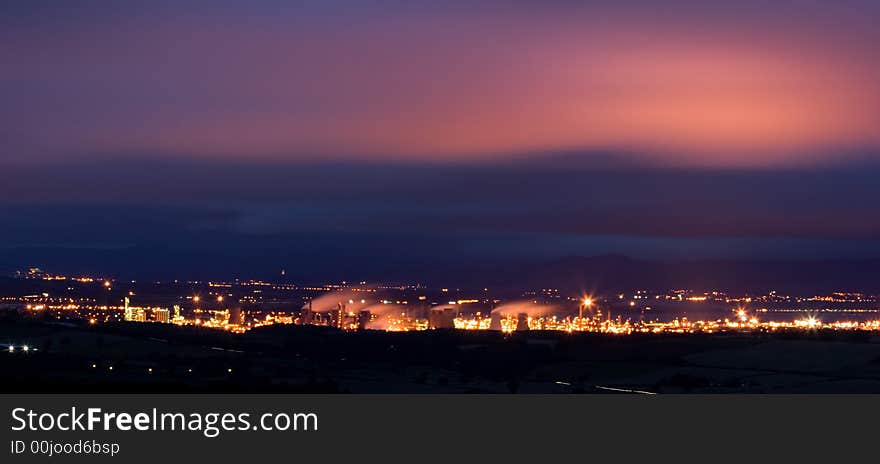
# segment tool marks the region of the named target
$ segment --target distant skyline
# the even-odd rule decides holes
[[[573,2],[364,2],[192,1],[115,2],[96,0],[65,4],[37,1],[0,5],[0,218],[0,269],[36,265],[152,275],[163,262],[180,271],[255,274],[298,265],[311,266],[317,279],[375,266],[388,272],[478,264],[500,265],[609,254],[668,261],[686,259],[766,259],[783,261],[880,258],[880,181],[880,62],[876,58],[878,2],[754,1],[597,2],[585,7]]]

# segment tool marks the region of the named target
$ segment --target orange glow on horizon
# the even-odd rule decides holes
[[[510,8],[502,14],[496,10],[443,8],[435,14],[411,15],[388,11],[370,21],[340,24],[333,16],[317,18],[314,27],[299,29],[284,21],[261,23],[259,31],[236,16],[216,18],[217,28],[194,28],[191,16],[159,27],[140,17],[129,27],[90,25],[78,34],[115,37],[98,45],[73,33],[56,38],[40,34],[25,39],[9,66],[10,79],[24,81],[53,73],[65,77],[64,90],[42,107],[24,98],[38,123],[9,131],[24,134],[21,145],[42,141],[33,149],[124,154],[153,152],[185,157],[262,159],[288,161],[345,159],[459,162],[495,160],[562,150],[614,152],[651,164],[729,167],[795,165],[831,160],[857,148],[880,147],[880,70],[872,46],[880,39],[870,16],[876,12],[830,8],[801,17],[762,6],[728,8],[688,3],[688,8],[634,9],[613,5],[591,8]],[[104,86],[118,92],[117,86],[141,88],[140,99],[90,101],[74,131],[52,108],[80,103],[79,94]],[[110,110],[120,115],[108,129],[102,122]],[[158,67],[176,72],[144,81]],[[140,51],[109,62],[103,58],[133,49]],[[128,115],[151,115],[146,121]],[[229,45],[220,54],[217,43]]]

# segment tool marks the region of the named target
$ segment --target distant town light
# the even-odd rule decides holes
[[[592,298],[588,297],[585,297],[583,301],[584,306],[588,306],[586,307],[592,306],[593,302]]]
[[[30,349],[31,348],[27,345],[25,345],[22,347],[23,351],[28,352]]]

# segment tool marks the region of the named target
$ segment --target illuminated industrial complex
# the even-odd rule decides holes
[[[859,331],[880,331],[880,309],[875,296],[846,292],[798,297],[769,293],[757,295],[730,295],[720,291],[698,292],[687,290],[652,291],[640,290],[603,297],[588,295],[561,296],[557,289],[541,289],[503,298],[490,296],[488,288],[470,294],[465,290],[419,286],[401,286],[340,283],[320,286],[302,286],[255,281],[213,282],[176,282],[167,284],[170,289],[188,288],[196,291],[164,297],[164,303],[137,304],[142,284],[95,277],[70,277],[47,274],[36,268],[18,274],[19,279],[69,284],[61,296],[46,292],[24,295],[0,296],[0,309],[19,311],[30,316],[46,315],[58,319],[86,321],[90,324],[125,323],[154,323],[201,327],[238,333],[273,324],[326,326],[345,331],[489,330],[507,333],[529,331],[591,332],[615,335],[646,333],[712,333],[738,331],[842,330]],[[163,283],[153,281],[152,286],[161,287]],[[142,299],[159,301],[153,296]]]

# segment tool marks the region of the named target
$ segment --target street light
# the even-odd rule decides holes
[[[105,281],[104,282],[104,286],[107,291],[107,293],[105,293],[105,309],[109,309],[109,296],[111,289],[111,284],[109,280]]]
[[[593,301],[591,297],[587,296],[583,299],[581,306],[580,304],[579,309],[579,318],[583,320],[584,314],[583,315],[584,309],[589,308],[593,305]]]

